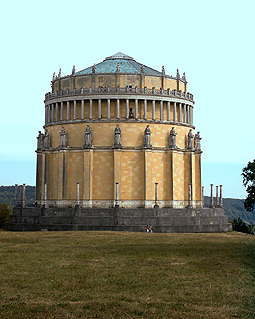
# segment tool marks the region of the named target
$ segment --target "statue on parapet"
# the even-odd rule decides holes
[[[162,75],[165,75],[165,69],[163,65],[162,68]]]
[[[177,149],[176,142],[176,138],[177,132],[176,134],[175,130],[173,126],[170,132],[169,139],[169,148],[172,149]]]
[[[144,65],[142,65],[141,68],[141,73],[144,73]]]
[[[61,75],[61,68],[59,68],[58,78],[59,77],[60,79]]]
[[[59,132],[60,136],[60,147],[67,147],[67,137],[66,132],[64,127],[62,125],[62,129],[60,133]]]
[[[201,151],[201,139],[202,139],[200,135],[200,132],[197,132],[195,135],[194,141],[195,145],[195,151]]]
[[[146,148],[150,148],[152,147],[151,142],[151,132],[149,126],[150,125],[147,125],[145,130],[144,133],[144,147]]]
[[[193,143],[194,135],[192,133],[192,129],[190,129],[188,133],[188,144],[187,149],[192,150],[193,150]]]
[[[72,72],[72,76],[76,75],[75,74],[75,65],[73,65]]]
[[[48,130],[48,129],[45,130],[44,141],[44,148],[46,149],[50,148],[50,136]]]
[[[55,80],[55,72],[53,73],[52,82]]]
[[[93,147],[92,146],[92,132],[88,124],[87,127],[85,131],[85,143],[84,147],[89,148]]]
[[[92,67],[92,73],[96,73],[96,66],[94,62],[94,65]]]
[[[186,81],[186,76],[184,71],[182,78],[182,80]]]
[[[118,62],[116,70],[117,73],[120,72],[120,66]]]
[[[39,150],[43,149],[44,145],[44,134],[39,131],[39,133],[37,137],[37,150]]]
[[[118,148],[121,147],[121,130],[118,124],[117,123],[114,133],[114,147]]]
[[[177,79],[180,79],[179,69],[177,69],[176,76]]]

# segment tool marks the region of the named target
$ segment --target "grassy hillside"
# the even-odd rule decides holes
[[[244,201],[243,199],[237,199],[225,198],[223,200],[223,204],[226,214],[229,218],[229,221],[239,217],[246,222],[251,224],[255,224],[255,213],[250,212],[246,212],[243,205]],[[0,186],[0,203],[7,203],[11,209],[14,205],[15,190],[15,186]],[[31,206],[35,200],[35,186],[26,186],[26,200],[27,206]],[[204,199],[205,206],[209,206],[210,202],[210,198],[206,195]],[[18,190],[18,198],[20,201],[20,187]]]
[[[255,259],[255,236],[235,232],[214,234],[157,234],[118,232],[24,232],[18,233],[4,231],[0,233],[0,292],[0,319],[69,318],[172,318],[178,319],[219,318],[254,318],[255,308],[255,273],[254,269]]]

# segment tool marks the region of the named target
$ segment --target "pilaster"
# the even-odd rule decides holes
[[[152,153],[150,149],[145,149],[144,152],[144,204],[145,208],[151,208],[153,203],[154,203],[154,189],[152,186],[152,174],[153,170],[152,163]]]
[[[113,198],[115,198],[116,190],[116,183],[118,183],[118,200],[121,201],[121,161],[122,151],[119,149],[114,149],[114,184],[114,188],[113,186],[114,191]]]
[[[93,182],[93,149],[87,149],[89,150],[84,150],[83,157],[83,191],[82,200],[88,202],[88,205],[86,206],[92,207],[91,200],[92,202],[92,198],[93,192],[92,194]]]

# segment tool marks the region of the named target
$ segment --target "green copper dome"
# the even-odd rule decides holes
[[[76,72],[76,75],[88,74],[97,73],[118,73],[139,74],[143,73],[146,75],[162,75],[162,73],[154,69],[144,65],[136,61],[135,60],[134,58],[127,55],[121,52],[119,52],[111,56],[107,57],[103,60],[103,61],[99,63],[82,70],[78,72]]]

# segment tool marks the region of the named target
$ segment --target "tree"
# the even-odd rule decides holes
[[[0,204],[0,228],[4,228],[3,227],[6,221],[7,223],[9,218],[10,212],[10,210],[8,208],[8,204],[4,203],[2,204]]]
[[[247,211],[252,211],[254,210],[255,200],[255,158],[252,162],[248,162],[247,166],[243,168],[242,173],[243,180],[243,184],[246,188],[247,196],[244,203],[244,206]]]

